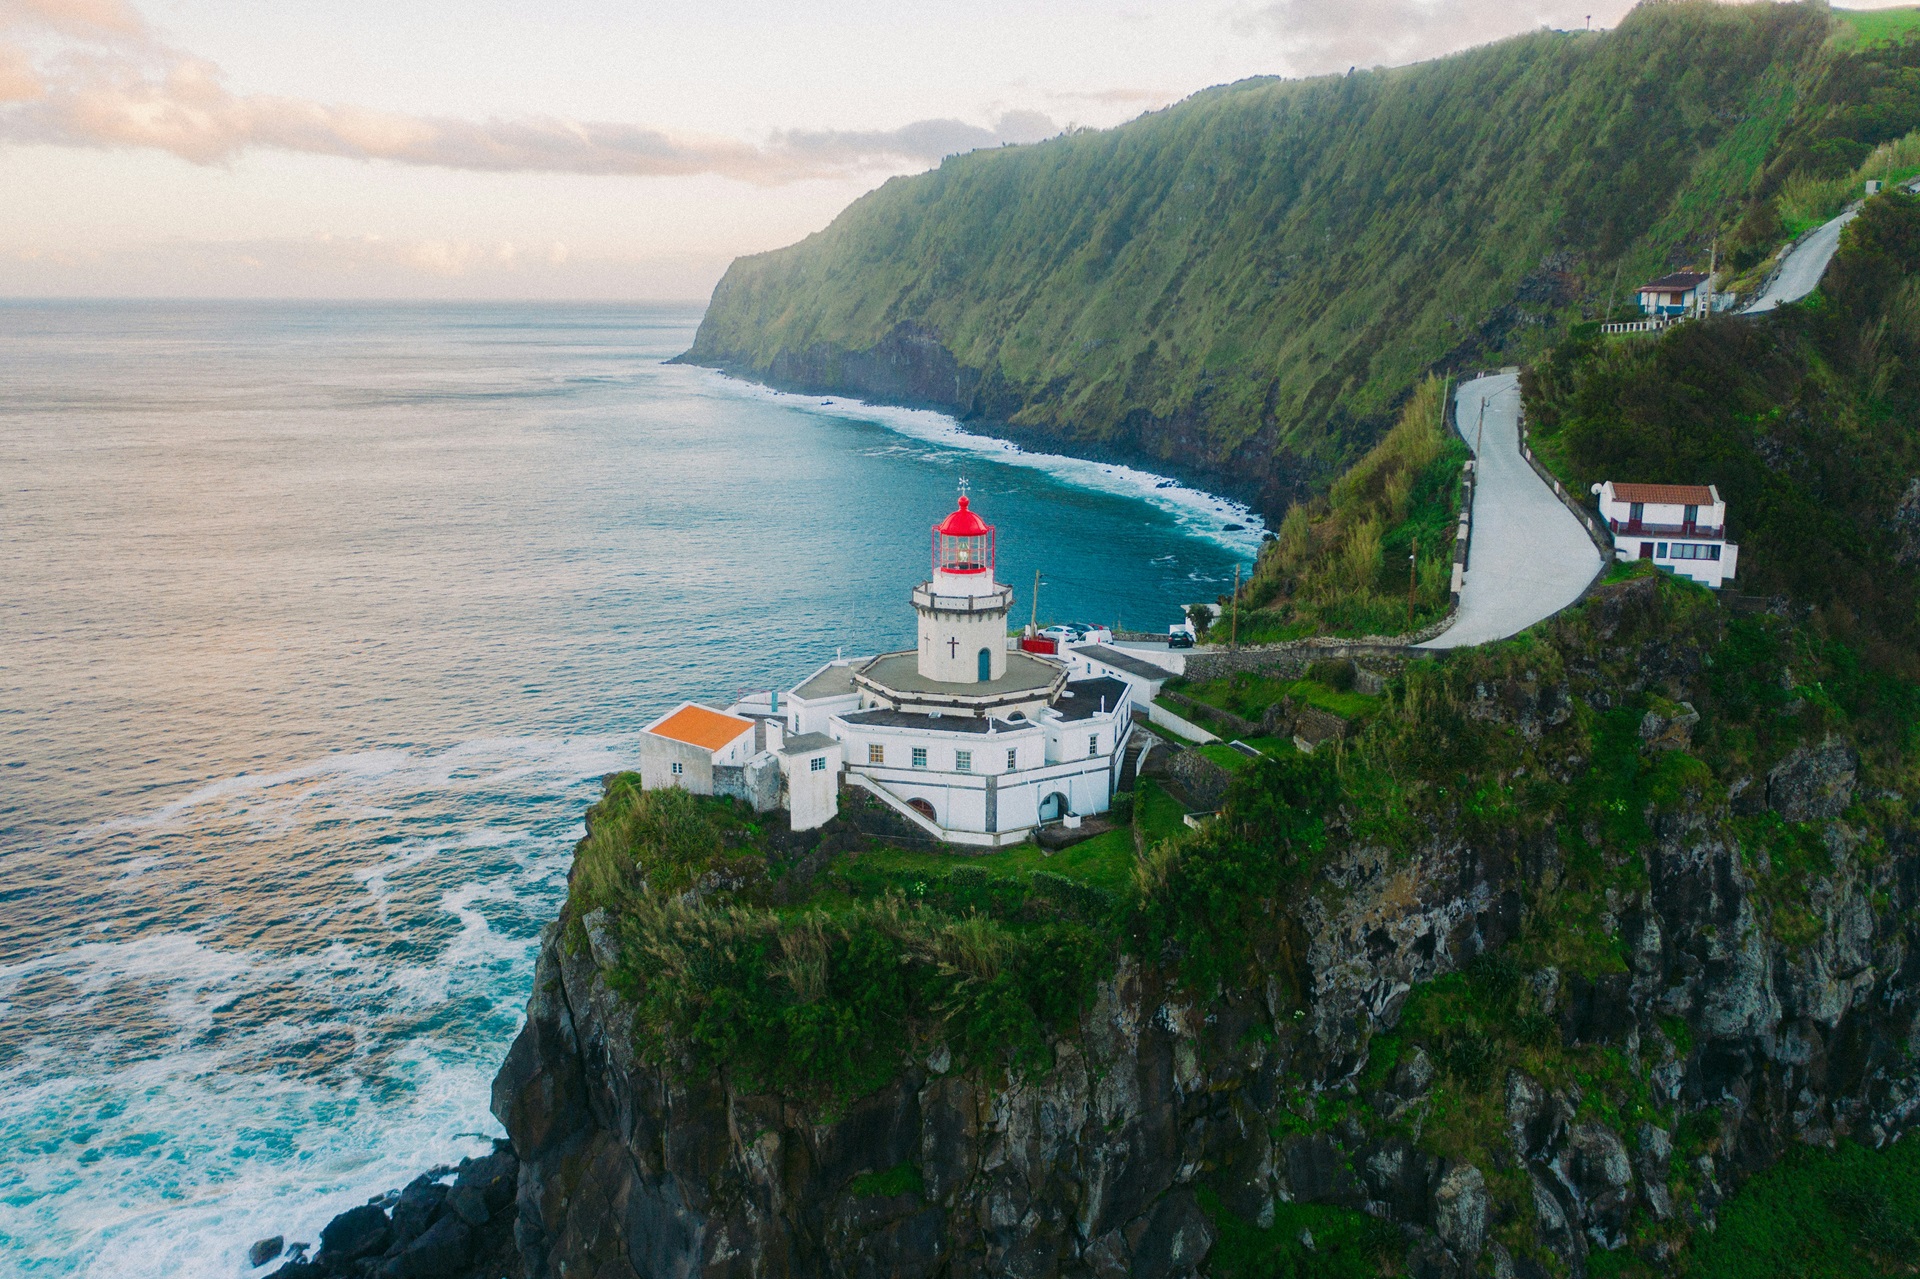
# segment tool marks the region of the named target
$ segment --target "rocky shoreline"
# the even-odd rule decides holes
[[[515,1240],[516,1200],[520,1164],[510,1142],[496,1141],[492,1154],[425,1171],[402,1189],[388,1192],[334,1217],[321,1231],[316,1251],[305,1243],[286,1244],[280,1236],[254,1243],[248,1259],[257,1270],[284,1258],[271,1279],[521,1279],[525,1272]]]

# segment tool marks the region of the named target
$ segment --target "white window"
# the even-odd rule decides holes
[[[968,750],[957,750],[955,757],[955,765],[956,771],[965,772],[970,772],[972,765],[972,752]]]
[[[1090,757],[1095,756],[1099,753],[1099,735],[1095,733],[1089,735],[1088,742],[1088,753]]]
[[[880,765],[885,763],[885,747],[881,744],[875,743],[868,746],[868,761],[870,765]]]
[[[1006,769],[1014,772],[1017,768],[1017,749],[1013,748],[1008,748],[1006,755]]]
[[[925,768],[927,764],[927,749],[923,748],[912,748],[912,765],[916,768]]]
[[[673,762],[671,765],[671,773],[676,776],[682,775],[684,770],[682,762]]]
[[[820,772],[826,770],[826,758],[822,756],[820,757],[815,757],[810,760],[809,768],[811,772]]]

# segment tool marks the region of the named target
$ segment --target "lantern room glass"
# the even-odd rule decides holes
[[[965,536],[950,535],[936,531],[933,536],[933,569],[953,573],[970,573],[986,571],[992,568],[994,561],[994,531],[990,528],[985,533]]]

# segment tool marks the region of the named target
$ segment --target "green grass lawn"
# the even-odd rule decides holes
[[[1832,10],[1834,17],[1854,30],[1858,43],[1869,44],[1886,40],[1897,40],[1920,27],[1920,8],[1901,8],[1866,11],[1836,8]]]
[[[1201,755],[1231,772],[1239,772],[1250,766],[1254,761],[1242,752],[1225,743],[1214,743],[1199,747]]]
[[[1123,828],[1102,834],[1049,855],[1036,844],[1027,843],[991,853],[975,856],[957,853],[930,853],[887,848],[860,853],[857,864],[865,875],[875,875],[902,886],[915,882],[947,877],[955,870],[968,866],[991,877],[1018,881],[1043,871],[1073,879],[1108,892],[1124,893],[1132,883],[1134,854],[1132,831]]]
[[[1290,680],[1275,676],[1241,674],[1229,678],[1184,686],[1176,691],[1207,705],[1256,721],[1267,707],[1286,697],[1326,710],[1349,720],[1364,720],[1377,712],[1383,703],[1381,698],[1335,689],[1315,679]]]
[[[1134,812],[1135,826],[1140,833],[1144,844],[1149,847],[1162,840],[1177,835],[1185,830],[1184,819],[1187,809],[1151,779],[1143,777],[1135,791]]]

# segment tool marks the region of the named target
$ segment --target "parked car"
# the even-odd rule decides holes
[[[1183,649],[1195,647],[1195,638],[1192,627],[1188,625],[1173,625],[1169,627],[1167,643],[1170,649]]]
[[[1061,623],[1039,631],[1040,636],[1052,639],[1062,648],[1101,643],[1111,643],[1113,638],[1110,628],[1077,623]]]

